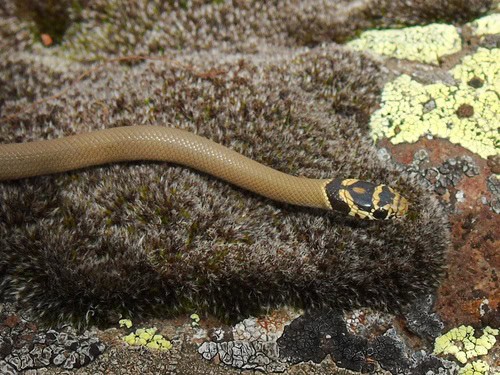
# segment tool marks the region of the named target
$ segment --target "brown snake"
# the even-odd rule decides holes
[[[409,207],[406,199],[389,187],[355,179],[313,179],[292,176],[268,167],[214,142],[184,130],[158,126],[129,126],[102,130],[50,140],[0,145],[0,181],[57,173],[92,166],[124,161],[145,160],[166,161],[186,166],[209,174],[245,189],[274,200],[295,205],[334,210],[363,219],[384,219],[403,216]]]

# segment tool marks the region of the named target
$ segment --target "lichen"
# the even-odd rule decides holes
[[[277,341],[279,349],[279,354],[282,359],[293,364],[310,361],[317,363],[322,362],[326,356],[330,355],[338,367],[359,372],[374,372],[376,362],[384,369],[392,373],[405,373],[410,367],[410,361],[405,352],[404,344],[393,329],[388,329],[383,335],[377,336],[371,340],[361,335],[351,334],[348,330],[342,311],[337,310],[318,310],[307,312],[285,327],[282,335]]]
[[[490,369],[489,365],[485,362],[481,360],[477,360],[467,364],[462,368],[459,370],[458,375],[484,375],[488,374]]]
[[[37,373],[44,372],[43,368],[57,366],[63,371],[69,372],[88,365],[97,360],[106,349],[106,345],[97,337],[95,331],[87,331],[79,332],[68,325],[46,330],[42,329],[33,321],[20,317],[7,303],[0,303],[0,374]]]
[[[452,329],[445,334],[436,338],[435,342],[434,351],[434,355],[453,355],[460,363],[465,364],[471,359],[488,354],[488,351],[493,347],[496,342],[495,336],[499,335],[499,330],[488,327],[483,328],[483,334],[478,338],[474,336],[475,329],[470,326],[463,326]],[[476,365],[470,364],[473,366],[466,366],[468,370],[476,369]],[[478,368],[482,368],[481,366],[476,364]]]
[[[163,335],[157,333],[157,327],[147,328],[148,329],[140,328],[133,332],[132,332],[122,338],[128,345],[138,347],[145,347],[150,349],[165,350],[170,350],[173,346],[171,342],[163,337]]]
[[[132,321],[128,319],[121,319],[119,322],[120,327],[122,327],[131,328],[132,326]]]
[[[347,43],[348,46],[356,50],[369,50],[382,55],[426,63],[433,64],[439,64],[440,58],[446,55],[452,54],[461,50],[461,40],[456,28],[452,25],[440,24],[431,24],[426,26],[418,26],[410,27],[399,30],[370,30],[362,33],[359,38]]]
[[[479,36],[490,34],[496,34],[500,33],[500,13],[495,13],[478,19],[471,22],[467,25],[471,27],[474,35]]]
[[[391,139],[392,144],[416,142],[422,135],[429,134],[436,137],[449,139],[451,143],[459,144],[484,158],[497,154],[500,141],[496,125],[500,122],[500,107],[498,99],[500,76],[499,64],[500,58],[500,49],[489,49],[479,48],[474,55],[466,56],[461,63],[450,71],[458,82],[457,86],[440,83],[425,85],[418,82],[407,75],[402,75],[384,87],[381,108],[372,115],[370,124],[373,138],[377,140],[385,137]]]
[[[190,315],[191,322],[191,326],[193,327],[197,327],[199,326],[200,318],[198,314],[194,313]]]

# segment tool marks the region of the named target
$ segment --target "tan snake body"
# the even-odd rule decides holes
[[[10,180],[69,171],[81,168],[117,162],[141,160],[165,161],[190,167],[214,176],[245,189],[274,200],[295,205],[339,211],[349,215],[365,219],[383,219],[402,216],[406,213],[408,206],[406,199],[389,187],[355,179],[313,179],[292,176],[268,167],[214,142],[184,130],[158,126],[128,126],[102,130],[50,140],[0,145],[0,180]]]

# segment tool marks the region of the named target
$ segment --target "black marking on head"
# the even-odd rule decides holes
[[[359,209],[364,211],[369,212],[373,209],[373,197],[375,186],[371,183],[364,181],[357,181],[353,183],[344,187],[350,194],[353,198],[354,202]]]
[[[382,190],[379,196],[379,204],[378,202],[379,207],[382,207],[388,205],[392,205],[394,201],[395,197],[395,195],[386,185],[382,186]]]
[[[328,199],[333,210],[341,212],[347,215],[351,210],[350,206],[339,197],[339,191],[342,187],[342,179],[337,178],[328,183],[325,188]]]

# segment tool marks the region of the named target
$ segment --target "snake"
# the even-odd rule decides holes
[[[290,175],[260,163],[222,145],[188,131],[172,127],[149,125],[137,125],[103,129],[54,139],[17,143],[0,144],[0,181],[14,180],[43,175],[47,175],[112,163],[131,161],[161,161],[182,165],[213,176],[244,189],[273,200],[293,205],[331,210],[360,219],[377,220],[403,217],[408,211],[408,200],[386,184],[378,184],[353,178],[341,178],[317,179]]]

